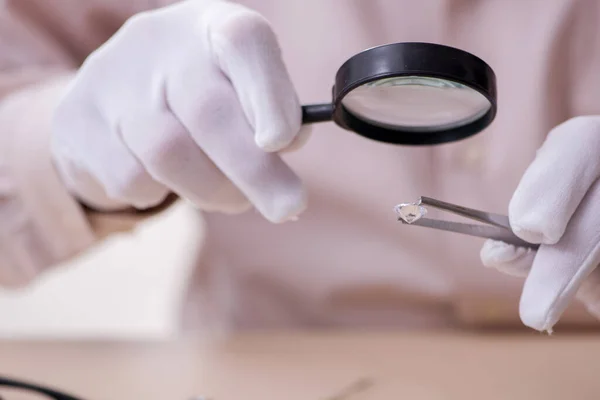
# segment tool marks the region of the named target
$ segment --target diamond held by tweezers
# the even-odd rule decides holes
[[[400,219],[401,219],[408,224],[411,224],[417,221],[423,217],[427,214],[427,209],[423,206],[422,206],[420,201],[416,203],[404,203],[397,205],[394,209]]]

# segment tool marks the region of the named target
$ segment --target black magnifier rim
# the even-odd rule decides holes
[[[349,59],[338,71],[333,92],[333,118],[336,123],[346,129],[351,130],[364,137],[386,143],[408,145],[433,145],[461,140],[476,134],[491,124],[497,114],[497,100],[496,77],[491,67],[481,59],[470,53],[459,49],[439,44],[416,42],[408,42],[383,45],[366,50]],[[459,83],[478,91],[490,102],[491,106],[487,113],[480,118],[470,123],[445,130],[429,131],[420,131],[404,130],[400,128],[390,129],[368,123],[355,116],[344,107],[342,102],[345,96],[353,90],[367,83],[383,79],[402,76],[414,76],[438,78]]]

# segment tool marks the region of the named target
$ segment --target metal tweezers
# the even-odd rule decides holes
[[[413,222],[407,222],[400,215],[397,219],[404,224],[425,227],[472,236],[497,240],[520,247],[536,249],[540,246],[522,240],[513,233],[507,216],[503,215],[495,214],[468,208],[427,197],[420,197],[419,201],[411,204],[417,206],[421,206],[434,208],[452,213],[485,224],[485,225],[470,224],[440,220],[423,217],[417,219]]]

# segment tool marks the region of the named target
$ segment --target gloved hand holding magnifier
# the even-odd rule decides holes
[[[390,144],[405,145],[432,145],[461,140],[484,130],[495,118],[497,108],[496,79],[494,72],[483,60],[465,51],[442,45],[427,43],[394,43],[365,50],[346,61],[338,71],[332,91],[333,98],[331,103],[308,105],[302,106],[302,124],[309,124],[333,121],[342,128],[356,133],[366,138]],[[166,208],[178,198],[171,194],[158,209]],[[155,207],[146,212],[157,212]]]
[[[136,46],[139,36],[130,33],[136,29],[165,29],[165,35],[178,35],[160,22],[175,16],[156,11],[159,17],[139,18],[127,24],[114,38],[111,45],[100,48],[84,64],[71,84],[56,113],[52,146],[54,161],[69,189],[86,207],[113,213],[156,212],[167,207],[181,195],[202,209],[236,213],[252,205],[271,221],[284,221],[300,213],[304,206],[304,195],[300,180],[277,154],[297,135],[300,122],[304,125],[332,121],[342,128],[372,140],[399,145],[432,145],[456,141],[480,132],[492,122],[496,114],[496,82],[494,72],[484,61],[467,52],[447,46],[427,43],[395,43],[372,48],[355,55],[342,65],[336,76],[330,103],[302,106],[302,121],[292,85],[279,54],[275,35],[261,18],[230,3],[217,3],[205,19],[211,45],[199,50],[193,33],[180,32],[195,50],[190,53],[185,46],[173,47],[165,41],[163,51],[169,57],[157,57],[158,51],[143,51],[137,56],[139,69],[128,69],[129,60],[120,56]],[[232,36],[227,16],[235,9],[262,34]],[[163,87],[164,97],[155,96],[153,80],[157,75],[164,78],[154,86]],[[183,16],[198,4],[182,3],[180,11]],[[106,69],[110,65],[109,78],[98,79],[97,71]],[[121,96],[113,96],[117,87]]]
[[[333,103],[303,106],[303,124],[334,120],[341,127],[371,139],[392,144],[411,145],[433,145],[459,140],[480,132],[492,122],[496,114],[496,81],[494,72],[484,61],[465,51],[441,45],[426,43],[396,43],[369,49],[349,59],[338,71],[333,90]]]

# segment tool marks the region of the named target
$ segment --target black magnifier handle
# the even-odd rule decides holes
[[[334,105],[331,103],[325,103],[323,104],[318,104],[308,105],[302,106],[302,124],[308,124],[315,123],[332,121],[333,117]]]

